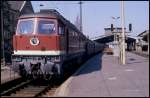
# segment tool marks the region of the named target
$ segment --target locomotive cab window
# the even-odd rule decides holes
[[[33,20],[20,20],[19,25],[18,23],[17,33],[20,34],[32,34],[34,30],[34,24]]]
[[[36,31],[40,34],[51,34],[57,32],[54,30],[56,30],[54,21],[43,20],[39,20],[38,27],[38,31]]]

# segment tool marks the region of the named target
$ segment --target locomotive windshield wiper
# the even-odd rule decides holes
[[[52,29],[50,29],[50,33],[52,33],[54,30],[55,26],[54,25]]]

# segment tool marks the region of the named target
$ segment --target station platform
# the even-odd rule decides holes
[[[113,55],[105,55],[99,54],[95,56],[89,60],[74,74],[67,80],[62,84],[60,88],[56,91],[54,96],[57,97],[148,97],[149,95],[149,58],[142,57],[132,53],[126,52],[126,64],[124,65],[119,64],[119,62],[118,57],[114,57]]]
[[[20,76],[10,68],[10,65],[5,65],[7,66],[2,66],[1,69],[1,84],[8,82],[21,77],[22,76]]]

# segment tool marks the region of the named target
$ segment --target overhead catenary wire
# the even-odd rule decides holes
[[[58,1],[54,4],[63,5],[67,4],[65,5],[73,4],[79,4],[80,1],[74,1],[76,2],[68,1],[58,2]],[[81,2],[87,4],[91,3],[89,4],[96,3],[97,4],[99,2],[95,1],[97,2],[91,1],[85,1],[87,2],[83,1]]]

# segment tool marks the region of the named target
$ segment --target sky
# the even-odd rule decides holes
[[[89,38],[91,38],[103,35],[105,34],[104,28],[110,28],[110,24],[114,24],[114,27],[121,27],[121,18],[113,20],[112,17],[121,17],[121,1],[83,1],[82,8],[82,17],[83,31],[84,35],[89,36]],[[140,33],[146,30],[149,30],[149,1],[124,1],[125,15],[125,26],[127,29],[128,31],[128,26],[131,22],[132,26],[132,31],[129,35],[133,36],[134,37],[138,35]],[[34,11],[37,12],[41,10],[39,9],[55,9],[68,20],[74,24],[76,20],[77,16],[81,15],[80,14],[79,4],[77,3],[80,1],[31,1]],[[41,3],[44,6],[40,6]]]

